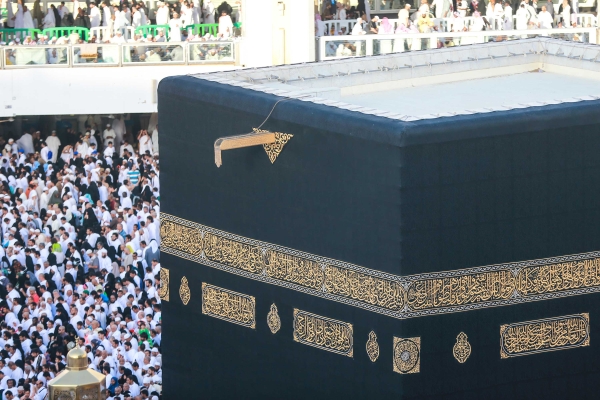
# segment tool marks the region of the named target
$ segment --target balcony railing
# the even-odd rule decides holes
[[[412,34],[374,35],[357,35],[323,36],[317,38],[317,60],[320,61],[340,58],[387,54],[438,48],[460,46],[480,43],[516,40],[541,36],[579,42],[596,44],[596,28],[570,28],[568,29],[542,29],[518,31],[480,31],[454,32],[439,32]]]
[[[134,43],[112,44],[76,44],[72,45],[0,46],[0,68],[5,69],[30,68],[108,67],[156,65],[187,65],[220,63],[225,64],[234,64],[236,60],[236,52],[239,41],[201,41],[197,42]]]

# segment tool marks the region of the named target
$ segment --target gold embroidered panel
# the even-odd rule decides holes
[[[366,343],[366,351],[369,358],[371,362],[375,362],[378,359],[380,350],[379,345],[377,341],[377,337],[374,331],[371,331],[368,336],[368,339]]]
[[[367,268],[232,234],[166,214],[161,213],[161,251],[217,269],[256,280],[354,306],[400,319],[502,306],[584,294],[600,291],[600,252],[596,252],[457,270],[406,276],[395,275]]]
[[[420,372],[420,356],[421,342],[420,337],[406,338],[401,338],[393,337],[393,371],[402,374],[411,374]]]
[[[184,275],[181,280],[181,282],[179,290],[180,297],[183,304],[186,305],[188,304],[191,298],[191,292],[189,287],[187,278]]]
[[[254,329],[256,325],[255,310],[255,297],[235,292],[202,282],[202,313],[217,318]]]
[[[590,340],[589,313],[585,313],[572,315],[502,325],[500,330],[501,358],[506,358],[572,348],[585,346],[589,346]]]
[[[453,354],[456,360],[461,364],[465,362],[469,357],[471,353],[471,346],[468,341],[468,337],[464,332],[460,332],[457,337],[456,342],[453,347]]]
[[[159,296],[161,300],[165,301],[169,301],[169,270],[163,267],[161,267],[160,272],[160,281]]]
[[[275,334],[278,332],[281,327],[281,322],[276,305],[273,303],[271,306],[269,313],[267,315],[267,324],[272,333]]]
[[[304,344],[346,356],[353,357],[353,326],[349,323],[332,319],[303,311],[294,308],[294,315],[293,326],[294,330],[293,335],[295,341]]]

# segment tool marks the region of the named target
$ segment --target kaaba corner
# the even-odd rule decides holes
[[[168,78],[160,82],[158,103],[161,132],[161,252],[165,329],[164,389],[168,398],[255,399],[388,399],[595,399],[600,388],[600,349],[593,338],[600,329],[600,110],[600,64],[587,60],[598,51],[596,46],[539,38],[447,49]],[[192,347],[177,338],[194,336]]]

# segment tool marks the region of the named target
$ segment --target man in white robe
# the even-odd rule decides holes
[[[410,12],[411,4],[407,3],[403,9],[399,11],[398,15],[399,23],[400,24],[404,24],[405,27],[408,27],[409,25]]]
[[[115,134],[115,141],[114,148],[115,146],[115,151],[118,151],[120,147],[123,140],[123,138],[126,132],[126,128],[123,120],[123,116],[116,116],[112,123],[112,128]]]
[[[142,25],[141,22],[141,14],[137,8],[133,8],[133,11],[131,25],[134,28],[136,28]]]
[[[167,25],[169,21],[169,8],[162,2],[158,2],[158,9],[156,13],[156,24],[159,25]]]
[[[141,16],[141,25],[143,26],[148,24],[148,19],[146,15],[145,10],[142,6],[138,5],[138,11],[140,12]]]
[[[24,28],[24,11],[22,3],[18,3],[17,6],[17,11],[14,17],[14,28],[16,29],[20,29]],[[17,34],[17,37],[21,36]]]
[[[8,0],[7,3],[7,19],[6,23],[8,28],[14,28],[15,22],[15,17],[13,8],[12,3],[13,5],[12,0]]]
[[[23,134],[21,138],[17,140],[17,143],[20,149],[22,149],[26,155],[28,154],[32,154],[35,152],[33,144],[33,140],[32,135],[27,132]]]
[[[159,153],[158,138],[158,125],[156,125],[155,128],[152,133],[153,152],[153,154],[157,154]]]
[[[526,30],[529,20],[529,13],[526,9],[524,3],[521,3],[516,13],[516,30]]]
[[[336,5],[337,9],[336,11],[336,15],[335,19],[340,20],[346,20],[346,12],[344,4],[341,2],[337,2]]]
[[[504,16],[503,14],[504,22],[504,30],[513,30],[513,11],[509,1],[508,0],[504,0],[505,7],[504,8]]]
[[[113,22],[114,30],[120,29],[125,27],[129,25],[129,22],[128,22],[126,17],[125,12],[119,10],[119,7],[115,6],[114,9],[114,20]]]
[[[542,10],[538,15],[538,21],[540,25],[540,29],[552,29],[553,19],[552,15],[547,11],[547,7],[546,6],[542,6]]]
[[[23,28],[28,29],[34,29],[35,27],[33,24],[33,18],[31,15],[31,13],[27,7],[28,6],[23,6]]]
[[[205,25],[206,24],[213,24],[215,23],[214,16],[215,10],[214,5],[213,5],[211,0],[206,0],[203,7],[202,11]]]
[[[90,21],[90,25],[92,28],[99,27],[100,25],[101,15],[100,11],[96,5],[95,2],[91,2],[90,5],[89,15]]]
[[[52,153],[51,161],[54,163],[56,162],[58,155],[58,151],[61,144],[60,140],[56,135],[56,131],[52,131],[51,136],[46,139],[46,143]]]
[[[111,26],[112,21],[110,8],[106,3],[102,3],[101,8],[102,6],[102,26],[107,27]]]
[[[41,157],[44,161],[46,164],[49,160],[49,157],[48,157],[50,149],[49,148],[45,142],[42,142],[41,144],[42,148],[40,151],[40,155]]]
[[[170,28],[169,39],[170,42],[180,42],[181,40],[181,34],[182,22],[177,13],[173,13],[173,19],[170,20],[168,24]],[[214,17],[213,19],[213,24],[214,22]]]
[[[110,124],[107,124],[105,129],[103,133],[104,145],[105,148],[108,147],[108,143],[111,142],[115,145],[115,139],[116,135],[114,130],[112,129]]]
[[[52,8],[49,7],[47,10],[47,13],[43,19],[42,25],[43,24],[44,29],[52,28],[56,26],[56,22],[54,13]]]
[[[449,0],[433,0],[432,6],[435,6],[435,17],[438,18],[444,18],[448,17],[449,10],[450,8],[450,4]]]

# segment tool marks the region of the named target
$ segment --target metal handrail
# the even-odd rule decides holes
[[[380,51],[376,53],[374,43],[382,43],[379,41],[402,41],[406,40],[413,41],[422,39],[429,41],[425,47],[419,46],[418,50],[437,47],[438,39],[464,39],[459,45],[479,43],[484,43],[486,38],[504,38],[509,37],[517,39],[533,36],[550,36],[563,35],[567,36],[577,34],[587,34],[589,43],[596,44],[597,36],[596,28],[564,28],[562,29],[543,29],[521,30],[485,31],[446,32],[414,33],[407,33],[384,35],[353,35],[323,36],[316,38],[317,44],[317,60],[319,61],[350,57],[354,57],[393,53],[399,51]],[[361,48],[361,54],[344,55],[340,56],[331,54],[331,48],[328,53],[326,47],[329,42],[338,42],[335,44],[349,44],[355,46],[364,44],[364,49]],[[477,40],[472,43],[464,43],[466,38],[476,38]],[[435,42],[436,46],[432,46]]]

